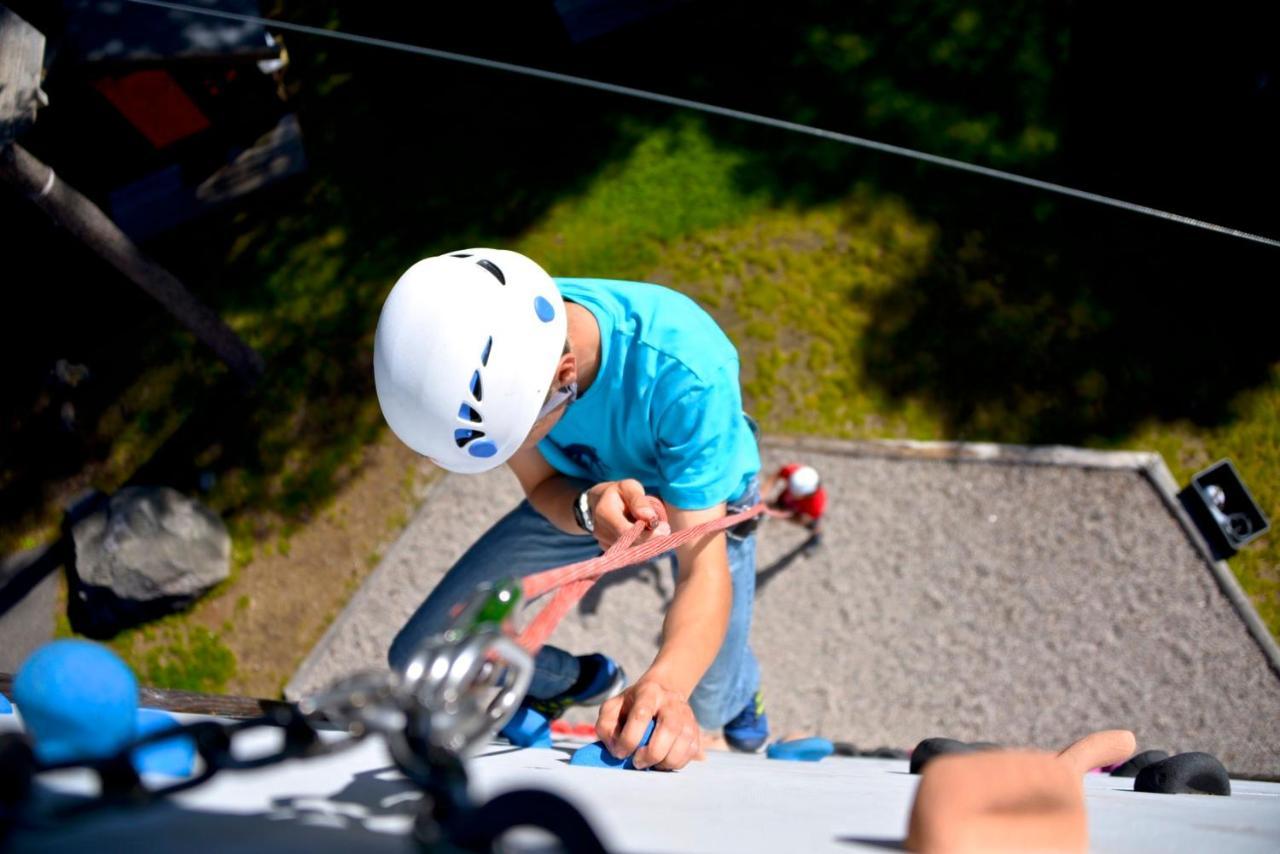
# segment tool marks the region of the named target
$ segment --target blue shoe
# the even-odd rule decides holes
[[[757,691],[750,702],[743,708],[741,712],[724,726],[723,733],[727,743],[734,750],[744,752],[759,752],[769,738],[769,728],[767,716],[765,713],[762,692]]]
[[[551,720],[557,719],[573,706],[597,706],[620,693],[627,687],[627,678],[621,667],[609,657],[598,653],[579,658],[582,668],[595,670],[586,685],[576,691],[568,692],[545,699],[529,699],[526,704]]]

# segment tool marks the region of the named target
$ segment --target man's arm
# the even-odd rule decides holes
[[[533,507],[559,529],[568,533],[581,535],[585,533],[576,520],[573,510],[574,501],[585,490],[589,490],[588,505],[595,524],[594,535],[602,549],[607,549],[637,520],[644,520],[651,529],[640,537],[638,543],[654,534],[664,534],[662,515],[655,509],[656,498],[645,495],[643,486],[636,480],[610,481],[596,484],[564,475],[553,468],[534,446],[517,452],[508,462]]]
[[[597,724],[597,733],[615,756],[628,756],[635,750],[651,718],[658,721],[649,743],[634,754],[633,762],[640,768],[652,766],[676,771],[701,754],[700,729],[687,700],[719,651],[727,628],[732,602],[732,587],[724,533],[718,533],[687,544],[678,550],[679,575],[673,600],[665,617],[662,643],[652,666],[630,689],[603,705]],[[702,510],[688,511],[666,505],[673,531],[724,517],[725,504]]]

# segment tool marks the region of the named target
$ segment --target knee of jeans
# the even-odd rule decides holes
[[[727,707],[731,699],[729,695],[731,685],[729,679],[703,679],[689,697],[689,704],[701,726],[710,729],[718,728],[731,718],[735,710],[728,710]]]
[[[403,671],[408,665],[420,640],[416,633],[410,634],[411,623],[401,628],[393,640],[387,652],[387,663],[394,671]]]

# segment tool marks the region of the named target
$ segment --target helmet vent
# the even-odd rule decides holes
[[[459,448],[463,448],[470,442],[486,435],[483,431],[471,428],[459,428],[454,431],[455,441]]]
[[[466,258],[473,257],[468,253],[455,253],[449,257],[462,258]]]
[[[481,355],[481,362],[482,366],[487,366],[492,346],[493,340],[490,336]]]
[[[501,284],[506,285],[505,276],[499,267],[491,261],[484,259],[479,259],[476,263],[496,277]]]
[[[476,370],[473,374],[470,387],[471,392],[476,401],[482,401],[482,388],[480,371]]]

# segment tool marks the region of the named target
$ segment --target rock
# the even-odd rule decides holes
[[[230,537],[221,519],[208,508],[168,487],[127,487],[69,522],[74,546],[74,590],[68,606],[74,630],[93,637],[109,637],[121,629],[185,607],[230,575]]]
[[[1229,796],[1231,792],[1229,775],[1217,757],[1201,752],[1191,752],[1177,755],[1149,765],[1139,771],[1135,780],[1134,791],[1170,794],[1196,794]]]

